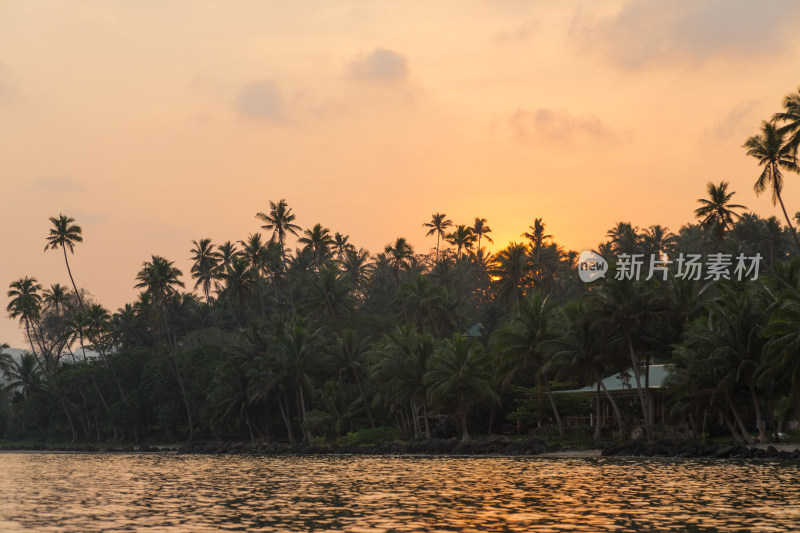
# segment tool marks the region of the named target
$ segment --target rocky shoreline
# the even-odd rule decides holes
[[[706,444],[697,442],[660,440],[648,443],[639,441],[581,448],[566,448],[558,444],[548,445],[542,440],[533,437],[522,440],[513,440],[505,436],[492,435],[484,438],[463,442],[458,439],[432,439],[426,442],[395,441],[387,443],[371,445],[301,445],[285,443],[213,442],[201,442],[185,445],[151,446],[147,445],[103,448],[92,445],[0,445],[0,451],[11,452],[38,451],[56,453],[152,453],[267,456],[290,455],[365,455],[386,456],[409,455],[453,456],[511,456],[616,457],[663,457],[686,458],[749,459],[780,459],[795,460],[800,459],[800,450],[794,445],[781,444],[748,446],[744,445]]]

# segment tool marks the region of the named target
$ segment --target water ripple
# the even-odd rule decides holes
[[[600,458],[313,457],[237,457],[213,456],[29,454],[0,454],[0,531],[85,532],[116,531],[202,532],[219,531],[409,532],[414,531],[511,532],[614,531],[792,531],[800,520],[800,466],[793,462],[740,462],[736,461]]]

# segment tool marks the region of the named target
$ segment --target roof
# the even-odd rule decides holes
[[[477,322],[468,330],[461,336],[468,337],[481,337],[487,332],[481,322]]]
[[[631,370],[627,370],[624,374],[620,373],[604,378],[602,381],[606,389],[610,392],[621,392],[636,389],[636,383]],[[671,373],[672,365],[649,365],[649,389],[661,389],[665,381]],[[594,383],[589,386],[577,389],[562,391],[552,391],[562,393],[595,393],[598,383]],[[641,368],[640,377],[643,386],[645,370]]]

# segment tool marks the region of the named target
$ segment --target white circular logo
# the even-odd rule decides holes
[[[582,251],[578,260],[578,272],[580,279],[584,282],[590,282],[598,279],[604,277],[608,269],[608,264],[604,258],[593,251]]]

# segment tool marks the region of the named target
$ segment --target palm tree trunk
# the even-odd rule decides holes
[[[755,440],[746,428],[739,413],[734,404],[731,400],[729,396],[726,397],[730,409],[745,441],[749,444],[753,444]]]
[[[552,393],[547,382],[546,378],[543,380],[548,397],[555,417],[557,422],[559,433],[560,439],[564,440],[565,436],[563,424],[557,407]]]
[[[49,371],[43,364],[36,352],[31,333],[31,328],[29,320],[26,317],[25,321],[28,338],[34,356],[40,369],[51,384],[56,397],[64,412],[70,426],[72,437],[72,442],[77,441],[77,433],[71,416],[65,400],[62,396],[58,387],[52,377]]]
[[[296,440],[293,434],[291,420],[289,414],[288,402],[288,398],[285,391],[283,391],[283,394],[285,402],[281,400],[281,394],[276,394],[278,400],[280,412],[284,422],[287,429],[288,437],[291,444],[295,444]]]
[[[601,378],[598,382],[612,406],[616,417],[621,436],[625,439],[626,430],[623,417],[619,408],[616,402],[613,397],[610,393]]]
[[[62,249],[66,265],[70,279],[81,309],[81,311],[84,311],[84,307],[81,296],[77,288],[72,275],[67,256],[65,247],[62,242]]]
[[[467,419],[466,402],[465,398],[464,391],[462,390],[459,397],[459,413],[461,421],[462,429],[462,441],[465,442],[469,440],[470,438],[467,427]]]
[[[649,417],[649,411],[646,398],[640,381],[638,359],[634,350],[630,334],[626,331],[626,337],[628,344],[632,367],[632,371],[634,376],[641,407],[644,418],[646,437],[648,441],[652,441],[652,435]]]
[[[752,379],[751,379],[748,384],[756,418],[756,423],[759,433],[759,442],[763,443],[768,442],[768,437],[766,431],[765,425],[758,399]]]
[[[797,235],[796,230],[789,217],[784,205],[780,192],[776,190],[776,195],[778,199],[787,222],[787,224],[791,231],[794,240],[797,246],[800,252],[800,242]]]
[[[602,422],[600,402],[600,389],[599,378],[596,388],[596,395],[595,399],[596,405],[596,415],[595,432],[593,438],[596,440],[600,439],[601,435],[602,426]]]

